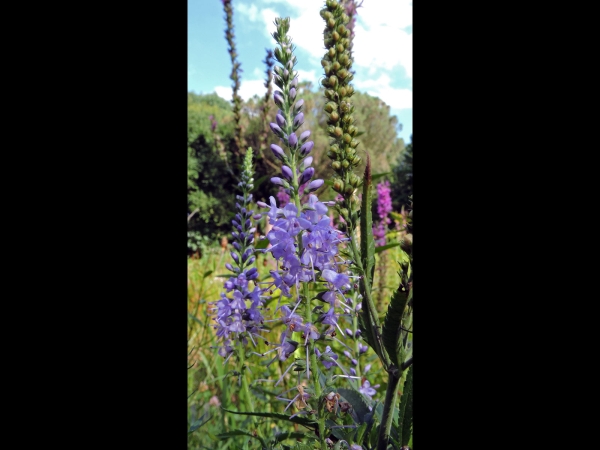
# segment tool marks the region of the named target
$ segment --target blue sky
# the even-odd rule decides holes
[[[352,83],[356,89],[378,97],[390,106],[392,115],[396,115],[402,126],[399,136],[408,144],[412,133],[412,0],[365,0],[358,11],[354,42],[354,65],[355,76]],[[273,22],[276,17],[290,17],[290,35],[296,48],[297,63],[296,67],[300,80],[311,81],[316,87],[323,73],[320,61],[324,53],[322,38],[324,23],[319,14],[325,0],[233,0],[235,43],[242,70],[240,95],[245,99],[255,95],[264,96],[265,66],[263,62],[267,48],[274,49],[275,43],[271,35],[275,28]],[[232,98],[231,63],[224,32],[226,25],[221,0],[188,0],[188,91],[199,93],[215,93],[228,100]]]

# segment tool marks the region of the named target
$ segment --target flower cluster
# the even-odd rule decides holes
[[[349,83],[354,78],[351,70],[352,62],[350,53],[351,37],[351,31],[347,26],[350,19],[338,1],[334,0],[327,0],[326,5],[320,13],[326,24],[324,32],[324,41],[327,51],[321,62],[324,69],[325,76],[321,82],[325,89],[325,95],[327,102],[324,108],[326,112],[328,126],[327,130],[331,140],[327,154],[333,161],[331,166],[336,174],[333,181],[333,189],[345,198],[341,205],[340,213],[346,222],[350,222],[349,214],[352,210],[352,204],[358,200],[353,198],[356,189],[362,181],[352,170],[361,163],[361,157],[357,155],[356,149],[360,142],[355,139],[358,130],[354,124],[354,107],[350,102],[350,98],[354,93],[354,89]]]
[[[244,141],[241,124],[241,115],[243,99],[238,93],[241,85],[241,78],[240,74],[242,71],[240,62],[237,59],[233,21],[233,11],[232,0],[222,0],[225,14],[226,26],[225,34],[229,47],[228,49],[232,64],[232,71],[230,77],[233,82],[233,110],[235,122],[235,130],[234,141],[236,148],[236,153],[240,152],[244,145]]]
[[[391,190],[389,181],[385,181],[384,183],[378,183],[377,188],[378,197],[377,206],[377,211],[380,218],[379,222],[373,227],[373,233],[376,240],[376,244],[380,246],[385,245],[386,241],[385,235],[387,230],[387,225],[391,224],[391,220],[388,216],[392,209],[392,202],[390,194]]]
[[[276,122],[270,124],[272,131],[279,139],[279,144],[271,144],[271,150],[282,163],[280,176],[271,178],[271,182],[283,188],[289,197],[287,204],[278,206],[274,197],[270,197],[270,204],[256,202],[260,206],[269,210],[264,213],[273,227],[266,237],[271,245],[268,250],[277,261],[277,269],[270,272],[274,280],[265,289],[279,289],[283,297],[291,298],[291,304],[276,307],[286,327],[276,349],[280,360],[285,360],[294,352],[300,343],[292,339],[292,333],[302,333],[303,344],[306,348],[306,372],[308,376],[309,344],[317,340],[334,337],[336,328],[343,334],[338,322],[340,316],[349,305],[352,309],[352,300],[345,295],[351,288],[350,277],[339,270],[339,265],[350,261],[339,261],[339,244],[348,239],[340,232],[331,226],[327,205],[319,200],[313,193],[323,185],[323,179],[312,180],[315,172],[312,166],[313,157],[309,155],[315,143],[308,140],[311,132],[307,130],[296,136],[304,121],[303,100],[297,98],[298,75],[294,70],[296,60],[288,33],[289,27],[289,18],[277,18],[275,22],[277,30],[273,35],[278,45],[273,53],[280,66],[274,67],[274,83],[280,90],[275,90],[274,99],[279,109],[276,116]],[[314,318],[309,305],[310,299],[301,293],[301,283],[324,281],[326,289],[316,297],[329,306],[325,312],[323,306],[316,308],[317,314]],[[323,353],[315,348],[315,354],[326,369],[337,363],[338,356],[328,346]],[[295,312],[304,298],[308,304],[303,307],[304,318]],[[321,324],[321,330],[314,324]]]
[[[256,259],[254,255],[255,250],[253,246],[255,229],[252,225],[253,211],[248,209],[249,204],[252,200],[252,195],[248,192],[253,188],[252,149],[248,148],[243,162],[242,179],[238,185],[244,194],[236,198],[243,204],[235,203],[238,211],[232,223],[236,231],[232,232],[234,250],[230,253],[235,265],[227,263],[226,268],[234,274],[224,284],[225,292],[222,292],[220,300],[216,302],[216,324],[217,335],[222,341],[222,345],[219,349],[219,356],[228,357],[232,354],[236,340],[247,344],[247,337],[256,345],[253,336],[262,338],[259,334],[263,321],[262,308],[266,298],[255,280],[258,278],[258,270],[253,265]],[[252,289],[250,282],[254,284]]]

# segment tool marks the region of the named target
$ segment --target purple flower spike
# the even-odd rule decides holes
[[[282,165],[282,175],[289,181],[291,181],[293,178],[293,174],[292,169],[285,165]]]
[[[277,177],[272,177],[270,181],[274,184],[283,186],[283,180],[281,178]]]
[[[301,112],[295,116],[294,121],[293,123],[294,127],[298,127],[302,125],[304,122],[304,114]]]
[[[313,157],[311,156],[304,159],[303,163],[303,167],[306,168],[310,167],[313,161]]]
[[[274,101],[278,107],[282,108],[284,103],[283,100],[283,96],[281,92],[280,91],[276,91],[274,94]]]
[[[291,83],[292,88],[295,89],[293,88],[297,87],[298,82],[299,78],[298,76],[295,76]]]
[[[288,138],[288,140],[290,147],[295,148],[298,142],[298,141],[297,137],[295,133],[291,133]]]
[[[280,114],[277,114],[276,117],[277,124],[281,127],[285,127],[286,122],[284,116]]]
[[[300,143],[304,143],[307,140],[311,133],[310,130],[307,130],[302,133],[301,134],[299,139],[300,141]]]
[[[314,143],[313,141],[309,141],[305,143],[302,146],[300,151],[302,156],[307,155],[312,149],[314,145]]]
[[[289,92],[289,95],[292,100],[294,100],[296,96],[296,89],[293,87],[292,87]]]
[[[311,179],[314,174],[314,168],[310,167],[305,170],[304,171],[301,176],[299,181],[299,185],[305,184],[307,182]]]
[[[270,146],[273,153],[277,158],[283,161],[285,155],[283,149],[277,145],[273,144],[270,145],[272,146]]]

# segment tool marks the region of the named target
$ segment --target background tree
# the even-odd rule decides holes
[[[394,210],[399,211],[403,205],[406,209],[410,205],[409,197],[413,195],[412,173],[413,169],[412,162],[413,157],[412,146],[412,135],[410,136],[411,142],[407,145],[396,166],[393,170],[392,185],[392,202]]]

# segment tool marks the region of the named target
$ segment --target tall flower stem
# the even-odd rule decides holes
[[[398,387],[401,377],[400,369],[394,368],[388,370],[389,377],[388,378],[388,383],[384,405],[381,427],[379,434],[378,441],[377,450],[387,450],[391,429],[394,409],[397,396]]]

